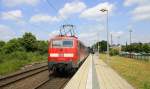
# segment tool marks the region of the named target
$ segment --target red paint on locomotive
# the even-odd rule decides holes
[[[48,55],[49,53],[48,60],[48,67],[50,71],[54,69],[64,69],[66,70],[74,68],[78,68],[81,63],[86,58],[88,54],[88,50],[87,47],[86,47],[79,41],[77,37],[73,36],[57,36],[53,38],[49,41]]]

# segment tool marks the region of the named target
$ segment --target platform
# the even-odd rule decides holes
[[[65,87],[64,89],[134,89],[128,82],[117,74],[114,70],[101,60],[99,59],[97,55],[89,55],[89,56],[80,68],[68,83]]]

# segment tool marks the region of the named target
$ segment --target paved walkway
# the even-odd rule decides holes
[[[122,78],[111,68],[101,60],[97,60],[98,58],[98,56],[94,56],[94,61],[93,59],[95,67],[96,71],[96,72],[98,76],[97,76],[99,81],[100,89],[134,89],[126,80]]]
[[[97,55],[89,55],[89,56],[84,63],[80,68],[69,82],[64,89],[134,89],[126,80],[122,78],[111,68],[101,60],[100,61]]]

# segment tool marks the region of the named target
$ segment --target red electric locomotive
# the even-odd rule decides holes
[[[58,71],[56,72],[60,71],[77,69],[88,55],[88,48],[84,46],[81,42],[81,41],[77,40],[79,39],[73,35],[69,36],[65,35],[60,34],[62,35],[59,35],[51,39],[49,42],[48,55],[49,53],[48,60],[48,65],[49,71],[55,71],[53,72]]]

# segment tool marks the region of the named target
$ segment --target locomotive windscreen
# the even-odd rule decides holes
[[[52,42],[52,46],[53,48],[64,47],[73,47],[73,41],[71,40],[53,40]]]

